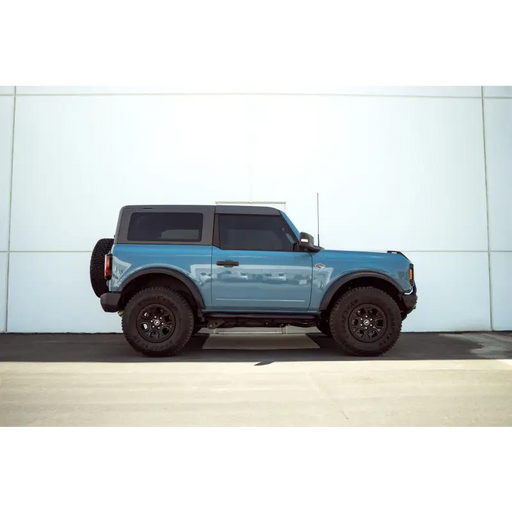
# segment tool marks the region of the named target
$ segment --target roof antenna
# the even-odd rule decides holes
[[[320,246],[320,242],[319,225],[319,194],[317,191],[317,245]]]

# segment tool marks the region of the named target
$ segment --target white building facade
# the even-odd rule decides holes
[[[0,87],[0,332],[120,332],[120,317],[103,312],[89,284],[89,255],[97,239],[113,236],[120,207],[127,204],[213,204],[222,202],[255,203],[272,202],[281,205],[300,230],[316,235],[319,224],[321,246],[334,249],[385,251],[389,249],[402,251],[414,262],[419,300],[417,310],[404,322],[404,331],[512,330],[512,314],[509,292],[512,281],[512,87],[363,87],[274,94],[266,91],[191,94],[174,88],[57,87],[4,87]],[[317,218],[317,193],[320,206]]]

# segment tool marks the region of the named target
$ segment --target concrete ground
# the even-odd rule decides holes
[[[512,426],[512,335],[505,333],[435,334],[403,334],[396,347],[382,358],[363,359],[343,356],[330,349],[319,349],[313,340],[327,340],[321,335],[216,335],[194,337],[191,347],[178,357],[154,360],[139,357],[120,335],[0,335],[0,426],[171,426]]]

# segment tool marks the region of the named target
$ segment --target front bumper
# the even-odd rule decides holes
[[[102,294],[100,298],[100,303],[102,307],[105,312],[118,312],[118,306],[120,301],[121,295],[120,293],[108,292],[109,293]]]
[[[408,314],[413,310],[416,308],[417,302],[417,289],[415,284],[414,283],[412,293],[408,294],[403,294],[402,297],[401,296],[404,305],[405,313]]]

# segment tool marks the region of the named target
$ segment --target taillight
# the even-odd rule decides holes
[[[106,255],[105,255],[104,276],[106,280],[110,280],[112,276],[112,254],[108,254]]]
[[[409,275],[410,283],[413,284],[414,284],[414,268],[412,264],[411,264],[409,268]]]

